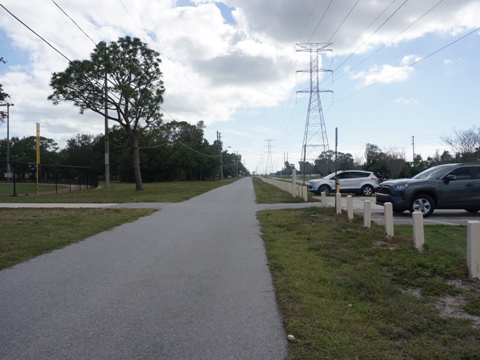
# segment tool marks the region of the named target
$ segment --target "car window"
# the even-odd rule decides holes
[[[348,174],[348,178],[359,178],[368,177],[369,173],[363,172],[356,171],[352,172],[349,172]]]
[[[473,167],[474,173],[474,178],[479,179],[480,179],[480,166],[475,166]]]
[[[439,165],[441,166],[436,166],[425,170],[418,174],[413,177],[413,179],[439,179],[451,169],[451,165],[445,166]]]
[[[450,175],[455,175],[457,180],[467,180],[471,179],[472,171],[472,167],[462,167],[454,170],[447,174]]]
[[[338,173],[336,177],[333,178],[335,179],[343,179],[347,177],[347,173]]]

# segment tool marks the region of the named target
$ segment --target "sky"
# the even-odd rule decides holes
[[[480,0],[224,0],[220,2],[208,0],[2,0],[0,10],[0,55],[8,63],[0,65],[0,82],[10,97],[10,137],[35,136],[36,122],[40,123],[42,136],[53,139],[62,147],[78,134],[98,135],[104,132],[104,119],[88,110],[83,115],[70,103],[54,105],[46,98],[53,92],[49,85],[52,73],[66,70],[69,60],[88,59],[96,43],[104,41],[110,42],[127,35],[137,37],[161,54],[164,86],[166,90],[162,106],[165,122],[173,120],[195,123],[202,120],[206,124],[205,137],[212,144],[220,132],[225,150],[240,154],[248,171],[259,173],[280,170],[286,160],[297,165],[301,159],[305,133],[309,131],[309,147],[316,139],[328,149],[351,154],[357,162],[363,163],[366,144],[375,144],[383,151],[395,151],[411,162],[414,153],[425,158],[450,149],[444,140],[458,132],[477,127],[480,110]],[[310,54],[297,44],[322,44],[327,51],[320,52],[318,57],[320,98],[326,137],[313,138],[314,126],[321,118],[318,110],[309,112],[310,88]],[[0,126],[0,138],[6,138],[6,123]]]

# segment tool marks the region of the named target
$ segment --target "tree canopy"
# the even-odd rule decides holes
[[[62,102],[73,102],[74,106],[79,107],[81,115],[86,110],[90,110],[111,120],[116,122],[123,128],[128,139],[132,153],[134,176],[137,191],[143,189],[138,139],[142,129],[151,126],[160,126],[162,115],[160,106],[163,102],[164,89],[160,67],[161,60],[159,53],[151,49],[139,39],[127,36],[109,44],[101,42],[96,46],[89,60],[81,60],[72,61],[64,72],[53,73],[50,85],[54,92],[47,98],[55,104]]]

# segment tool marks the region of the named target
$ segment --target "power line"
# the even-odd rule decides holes
[[[352,12],[355,8],[359,2],[361,0],[357,0],[356,2],[350,10],[343,20],[337,28],[333,34],[327,42],[328,43],[330,43],[338,31],[343,25]]]
[[[311,39],[317,30],[322,21],[330,7],[333,1],[334,0],[330,0],[330,1],[324,12],[312,33],[309,38],[307,42],[310,42]]]
[[[33,33],[44,42],[69,62],[71,62],[71,60],[65,55],[51,44],[45,39],[36,32],[21,20],[7,9],[3,4],[0,4],[1,7],[6,11],[14,18],[20,23]]]
[[[66,12],[53,0],[52,1],[64,14],[66,16],[76,25],[78,29],[80,29],[84,35],[92,41],[92,43],[96,45],[97,43],[81,28]]]
[[[414,21],[411,23],[404,29],[394,37],[380,47],[375,51],[361,61],[357,64],[351,67],[347,73],[344,73],[334,80],[337,81],[351,71],[356,68],[379,52],[380,51],[387,46],[402,34],[410,28],[417,23],[424,17],[427,15],[443,2],[443,0],[441,0],[433,6],[418,18]],[[334,72],[338,70],[340,66],[336,68]],[[344,62],[340,65],[342,65],[346,62]]]
[[[480,30],[480,28],[477,28],[459,38],[449,43],[441,48],[414,62],[411,64],[405,66],[409,67],[412,67],[421,62],[442,51],[458,42]],[[381,82],[377,81],[367,86],[340,99],[336,101],[338,102],[344,100],[350,97],[366,90],[371,87],[380,83]],[[390,76],[388,76],[384,78],[387,79],[399,73],[402,70],[400,70],[396,72],[389,75]]]
[[[334,72],[336,71],[347,61],[361,48],[388,22],[408,1],[409,0],[405,0],[385,21],[361,44],[353,53],[351,53],[335,70],[334,68]],[[391,6],[394,3],[392,2],[387,8]]]

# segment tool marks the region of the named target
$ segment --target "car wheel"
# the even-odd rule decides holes
[[[326,195],[330,195],[329,194],[331,190],[329,186],[328,185],[324,185],[320,186],[320,187],[318,191],[320,195],[323,192],[325,192]]]
[[[364,185],[366,186],[363,186],[361,191],[362,195],[366,196],[370,196],[372,195],[374,191],[373,187],[369,185]]]
[[[422,213],[424,217],[428,217],[429,216],[434,212],[435,206],[433,199],[427,195],[420,194],[420,195],[415,196],[410,206],[410,212],[418,211]]]

